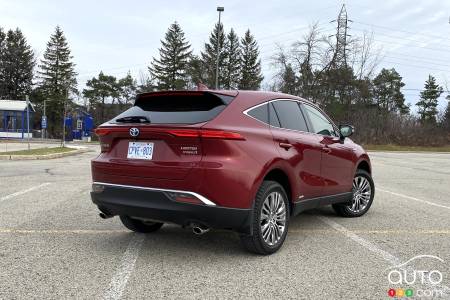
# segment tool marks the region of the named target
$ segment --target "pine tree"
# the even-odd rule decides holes
[[[239,85],[240,77],[241,52],[240,46],[239,39],[232,28],[227,36],[227,42],[225,45],[224,51],[225,61],[224,76],[223,89],[237,89]]]
[[[184,33],[178,23],[174,22],[169,28],[165,35],[165,40],[161,40],[162,47],[159,49],[160,59],[153,58],[153,62],[149,68],[150,73],[155,77],[158,89],[170,90],[183,89],[187,88],[188,80],[187,70],[189,58],[191,54],[190,45],[186,40]]]
[[[258,59],[259,53],[257,43],[252,35],[251,36],[250,30],[247,30],[244,37],[241,40],[241,50],[242,54],[241,67],[241,78],[239,84],[239,89],[250,90],[255,90],[259,88],[264,77],[262,76],[261,71],[261,62],[259,58]]]
[[[6,83],[3,64],[4,64],[4,54],[6,46],[6,35],[3,30],[4,29],[0,27],[0,99],[4,98],[6,93],[6,87],[5,83]]]
[[[438,103],[438,99],[443,92],[443,88],[436,83],[436,79],[432,76],[430,74],[428,80],[425,82],[424,89],[420,94],[420,100],[416,104],[418,107],[418,112],[423,123],[424,122],[428,122],[435,123],[436,121],[436,116],[438,112],[437,109]]]
[[[130,73],[127,73],[127,76],[118,80],[117,84],[119,93],[119,100],[120,104],[131,104],[132,102],[135,98],[137,91],[137,85],[136,80],[132,77]]]
[[[291,64],[287,64],[281,76],[281,80],[279,89],[281,92],[293,95],[296,95],[297,91],[297,77],[295,73]]]
[[[205,44],[204,52],[201,52],[201,57],[205,73],[205,84],[210,88],[215,88],[216,76],[217,49],[219,49],[219,64],[218,62],[219,70],[219,76],[218,80],[219,88],[221,88],[226,80],[224,72],[225,66],[226,57],[225,50],[227,41],[224,32],[222,23],[216,23],[214,28],[210,35],[209,42]],[[219,48],[217,46],[219,40]]]
[[[448,100],[447,106],[445,112],[444,110],[444,114],[442,118],[441,127],[442,127],[446,130],[449,135],[450,133],[450,95],[447,95],[446,99]]]
[[[39,67],[38,73],[40,80],[38,88],[42,98],[49,100],[47,104],[47,109],[49,132],[54,135],[60,132],[62,125],[64,106],[73,94],[78,94],[77,87],[76,73],[74,70],[75,65],[72,61],[71,52],[63,32],[59,26],[57,26],[48,43]]]
[[[111,100],[111,102],[119,97],[119,89],[116,77],[108,75],[106,75],[102,72],[100,72],[97,78],[95,77],[87,81],[86,87],[83,91],[83,96],[89,100],[89,104],[92,109],[96,112],[97,122],[100,124],[104,122],[109,118],[106,113],[106,105],[107,100]]]
[[[409,107],[405,103],[405,98],[402,92],[401,93],[401,88],[405,85],[402,81],[402,78],[398,72],[393,68],[389,70],[383,68],[373,81],[373,91],[375,100],[379,108],[391,112],[399,112],[405,114],[409,112]]]
[[[207,75],[205,65],[204,65],[202,60],[199,56],[195,55],[191,55],[188,65],[188,69],[187,71],[189,79],[188,88],[193,89],[195,89],[198,85],[206,82]]]
[[[33,51],[27,42],[21,31],[17,28],[16,30],[9,30],[6,35],[6,38],[1,36],[5,34],[0,33],[0,41],[1,55],[0,64],[1,88],[0,97],[5,99],[24,100],[25,96],[30,94],[32,89],[33,70],[35,64]]]

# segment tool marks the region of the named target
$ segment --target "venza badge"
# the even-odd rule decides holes
[[[132,127],[134,128],[130,128],[129,132],[132,137],[137,137],[139,134],[140,133],[138,128]]]

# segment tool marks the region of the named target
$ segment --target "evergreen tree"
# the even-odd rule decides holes
[[[23,100],[25,96],[30,94],[32,89],[33,69],[35,64],[33,51],[27,42],[21,31],[17,28],[16,30],[9,30],[6,35],[0,30],[0,73],[1,80],[0,93],[0,97],[4,99]]]
[[[285,68],[283,73],[281,75],[281,80],[279,89],[281,92],[293,95],[296,95],[297,91],[297,77],[295,73],[291,64],[288,64]]]
[[[156,81],[158,89],[172,90],[179,89],[186,89],[188,82],[187,70],[189,58],[191,54],[190,45],[185,38],[184,33],[178,23],[174,22],[169,28],[165,35],[165,40],[161,40],[162,47],[159,49],[160,59],[153,58],[153,61],[149,69]]]
[[[240,76],[241,53],[239,39],[232,28],[227,36],[227,42],[224,47],[225,65],[224,72],[224,76],[223,89],[237,89],[239,85]]]
[[[383,68],[373,81],[373,92],[375,101],[379,108],[386,111],[395,112],[400,112],[401,114],[405,114],[409,112],[409,107],[405,103],[405,99],[401,89],[405,84],[402,82],[402,78],[398,72],[393,68],[389,70]]]
[[[445,109],[444,114],[441,123],[441,127],[443,127],[450,135],[450,95],[449,95],[445,98],[449,101],[447,104],[446,111]]]
[[[136,80],[132,77],[130,73],[128,73],[126,77],[119,79],[117,83],[119,94],[119,100],[120,104],[131,104],[134,100],[136,96],[137,92],[137,85]]]
[[[438,99],[443,92],[443,88],[437,84],[435,78],[432,76],[430,74],[428,79],[425,83],[424,90],[420,94],[420,100],[416,104],[418,107],[418,111],[422,122],[427,122],[436,123],[436,116],[438,112],[437,109],[438,103]]]
[[[191,55],[188,65],[188,69],[187,74],[188,72],[189,81],[188,88],[193,89],[195,89],[199,84],[207,82],[206,81],[207,75],[205,65],[204,65],[202,60],[199,56],[195,55]]]
[[[86,87],[83,91],[83,96],[88,99],[91,109],[95,112],[95,116],[98,117],[96,121],[100,124],[108,120],[109,118],[106,113],[106,104],[107,100],[112,100],[109,102],[112,102],[119,97],[119,89],[116,77],[108,75],[106,75],[102,72],[100,72],[97,78],[95,77],[87,81]]]
[[[39,67],[38,73],[40,80],[38,88],[43,99],[50,100],[47,104],[48,125],[50,134],[55,135],[61,132],[63,118],[62,114],[65,105],[73,94],[78,94],[77,87],[76,73],[74,70],[75,65],[72,61],[71,52],[63,32],[59,26],[57,26],[48,43]]]
[[[221,88],[226,80],[225,75],[225,65],[226,60],[225,49],[227,41],[225,36],[222,23],[216,23],[214,28],[210,35],[209,42],[205,44],[204,52],[201,52],[201,57],[203,64],[205,75],[205,84],[210,88],[215,88],[216,74],[217,49],[219,49],[219,64],[218,62],[219,70],[219,76],[218,80],[219,88]],[[219,48],[217,46],[219,40]]]
[[[3,30],[4,29],[0,27],[0,99],[4,98],[4,96],[6,93],[6,87],[5,83],[6,83],[3,67],[4,61],[4,54],[6,46],[6,35]]]
[[[241,67],[241,76],[239,84],[239,89],[250,90],[254,90],[259,89],[261,83],[264,78],[261,73],[261,62],[259,58],[258,59],[259,53],[257,43],[252,35],[251,36],[250,30],[247,30],[244,37],[241,40],[241,50],[242,54]]]

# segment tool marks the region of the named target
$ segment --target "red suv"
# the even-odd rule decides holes
[[[366,213],[372,204],[374,192],[370,161],[364,149],[348,138],[353,132],[353,127],[346,125],[336,126],[321,109],[304,99],[281,93],[246,91],[207,91],[178,91],[156,92],[138,95],[133,107],[96,129],[101,145],[101,154],[92,161],[93,185],[91,195],[103,219],[118,215],[128,229],[139,232],[155,232],[165,223],[172,223],[191,228],[195,234],[202,234],[212,228],[230,229],[239,233],[244,246],[250,251],[262,254],[271,254],[281,247],[286,237],[290,218],[305,210],[331,204],[339,216],[358,217]]]

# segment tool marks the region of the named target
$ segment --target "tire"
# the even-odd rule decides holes
[[[160,229],[163,225],[163,223],[151,222],[146,222],[126,216],[122,215],[121,214],[120,219],[123,225],[128,229],[135,232],[144,233],[149,233],[154,232]]]
[[[258,191],[254,201],[252,231],[252,235],[241,235],[241,241],[244,247],[249,251],[257,254],[268,255],[276,252],[281,248],[285,240],[288,231],[289,219],[289,201],[286,193],[284,189],[279,183],[272,181],[263,181]],[[273,203],[277,208],[277,209],[270,208],[270,203]],[[282,227],[284,223],[284,228]]]
[[[343,217],[359,217],[364,215],[370,208],[373,202],[374,197],[375,193],[375,188],[373,180],[370,174],[364,170],[358,169],[354,177],[353,182],[353,194],[351,204],[344,203],[331,205],[337,214]],[[366,189],[361,190],[361,187],[366,187]],[[358,207],[358,200],[359,202],[359,210]],[[371,194],[366,194],[369,192]]]

